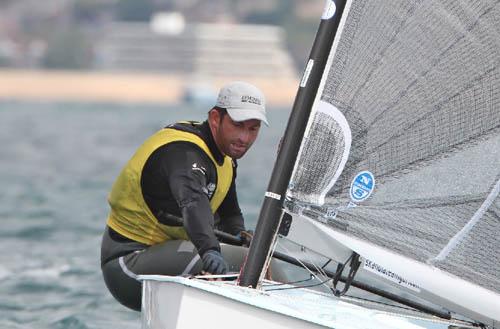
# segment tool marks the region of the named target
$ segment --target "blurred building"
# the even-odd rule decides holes
[[[278,26],[223,24],[185,24],[183,18],[178,14],[162,14],[152,19],[151,23],[137,22],[114,22],[108,26],[95,46],[96,68],[107,71],[136,71],[167,72],[197,76],[277,77],[284,78],[295,78],[296,74],[292,59],[285,47],[285,35],[283,30]]]

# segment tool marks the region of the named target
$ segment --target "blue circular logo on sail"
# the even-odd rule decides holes
[[[372,173],[368,171],[362,171],[356,175],[351,184],[350,191],[350,195],[351,199],[355,202],[360,202],[366,200],[370,196],[374,189],[375,185],[375,181],[374,177]]]

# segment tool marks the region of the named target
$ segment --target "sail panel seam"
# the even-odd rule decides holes
[[[469,233],[476,224],[483,216],[496,198],[497,198],[500,193],[500,178],[496,183],[491,191],[488,196],[469,221],[454,237],[450,239],[447,245],[442,249],[438,255],[428,261],[431,263],[444,260]]]

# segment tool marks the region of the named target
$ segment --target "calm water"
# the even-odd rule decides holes
[[[145,138],[168,123],[184,119],[204,120],[207,110],[186,107],[97,105],[81,104],[33,104],[0,102],[0,328],[140,328],[140,314],[124,308],[113,299],[104,286],[99,266],[100,241],[108,210],[106,196],[114,179],[126,161]],[[258,140],[245,158],[240,161],[238,183],[239,199],[249,227],[253,227],[272,168],[279,139],[284,130],[288,114],[287,110],[270,109],[269,117],[272,129],[264,127]]]

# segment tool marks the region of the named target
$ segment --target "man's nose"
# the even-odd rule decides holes
[[[239,134],[240,140],[243,143],[248,144],[251,138],[251,135],[249,129],[242,129]]]

